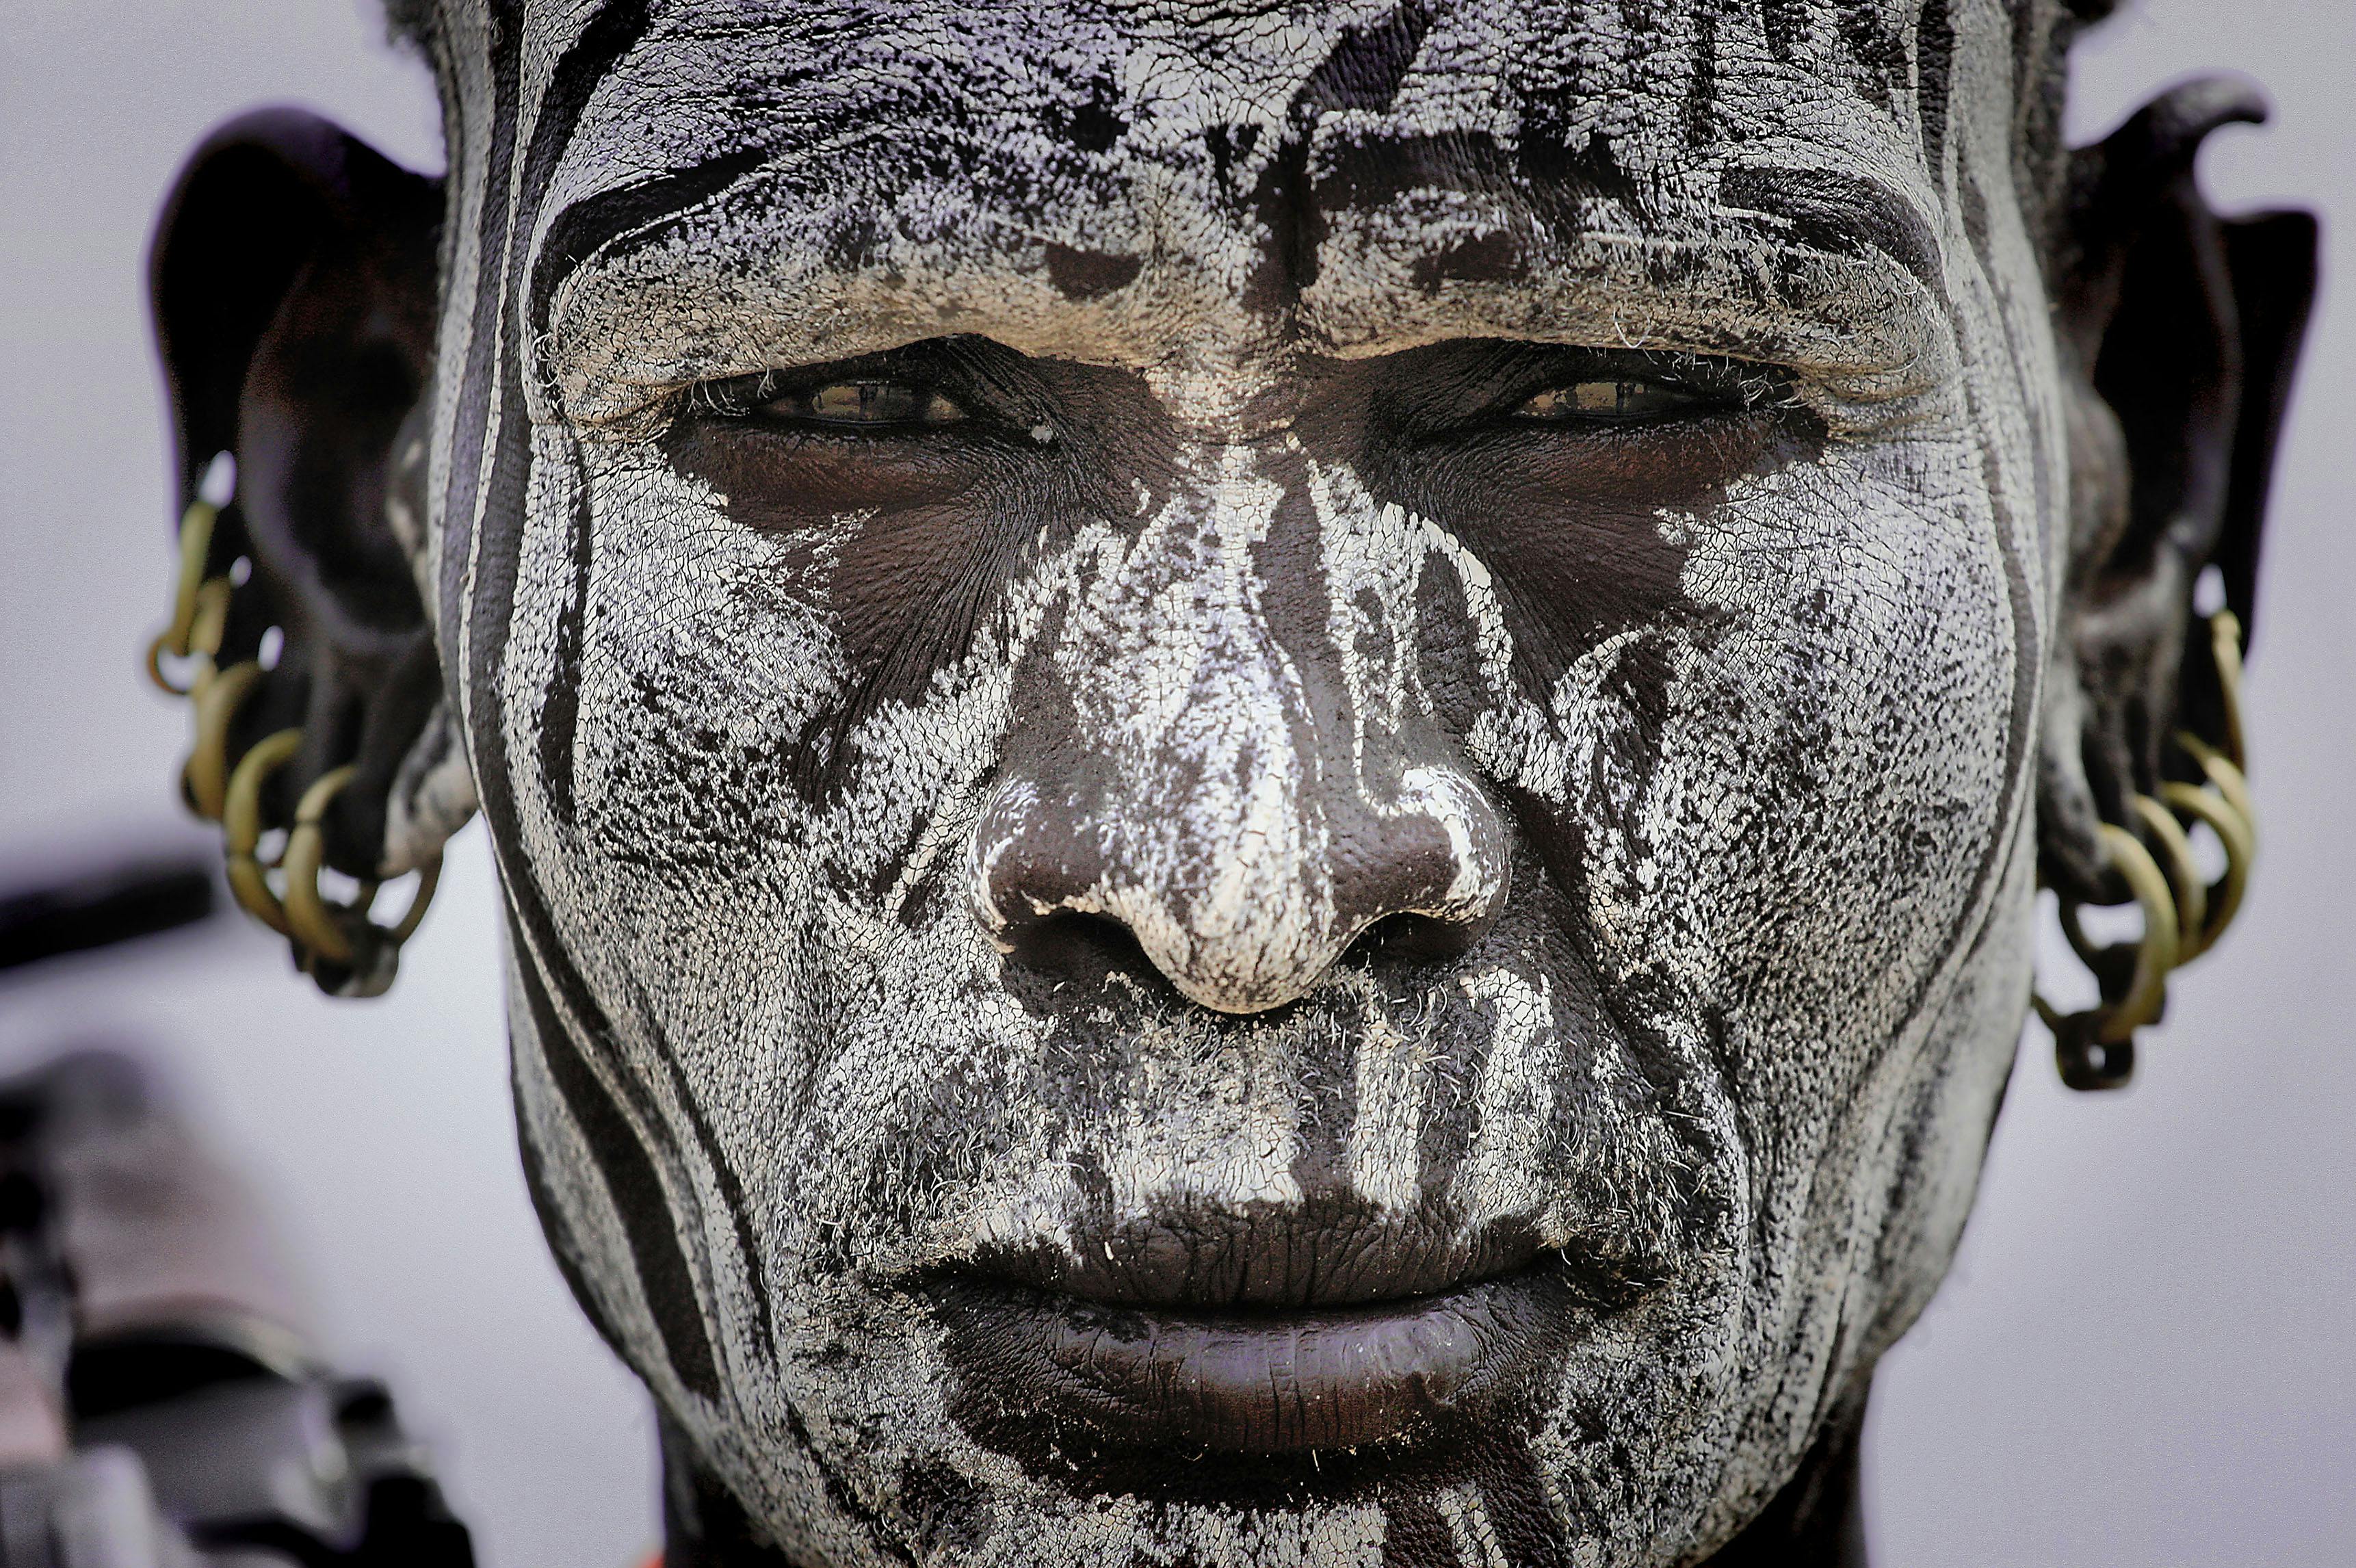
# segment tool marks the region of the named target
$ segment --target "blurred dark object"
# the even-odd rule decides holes
[[[335,1375],[316,1355],[251,1196],[188,1136],[137,1063],[114,1053],[82,1050],[0,1087],[0,1568],[473,1568],[469,1534],[444,1507],[423,1447],[402,1431],[383,1385]]]
[[[204,920],[218,912],[220,901],[214,873],[205,861],[186,855],[126,861],[59,883],[0,895],[0,971],[156,934]]]

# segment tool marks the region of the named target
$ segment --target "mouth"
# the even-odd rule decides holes
[[[1305,1225],[1298,1213],[1220,1223],[1197,1217],[1079,1247],[985,1257],[926,1282],[958,1388],[953,1413],[980,1441],[1005,1453],[1299,1456],[1376,1447],[1410,1447],[1492,1423],[1505,1405],[1552,1380],[1545,1374],[1588,1309],[1616,1305],[1627,1283],[1601,1278],[1519,1227],[1494,1227],[1467,1241],[1422,1244],[1393,1225]]]
[[[1026,1419],[1085,1432],[1101,1447],[1276,1455],[1355,1448],[1429,1436],[1480,1417],[1509,1394],[1528,1389],[1534,1361],[1544,1359],[1549,1305],[1572,1305],[1558,1270],[1537,1267],[1427,1297],[1319,1311],[1206,1313],[1116,1305],[976,1278],[957,1277],[936,1288],[952,1360],[967,1388],[966,1409],[994,1427]]]

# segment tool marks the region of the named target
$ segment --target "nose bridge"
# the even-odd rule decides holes
[[[1301,995],[1370,924],[1398,912],[1468,921],[1486,913],[1502,891],[1504,832],[1477,787],[1443,752],[1364,714],[1331,637],[1314,512],[1306,496],[1271,478],[1260,447],[1237,443],[1195,454],[1179,490],[1140,533],[1120,565],[1075,605],[1056,658],[1076,720],[1071,743],[1035,756],[1009,755],[1005,781],[976,836],[977,908],[991,934],[1019,950],[1019,929],[1064,911],[1105,917],[1127,928],[1149,960],[1194,1002],[1230,1014],[1265,1011]]]

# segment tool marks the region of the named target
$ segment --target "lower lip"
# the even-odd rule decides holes
[[[1285,1455],[1417,1439],[1480,1416],[1523,1391],[1575,1314],[1573,1294],[1550,1253],[1526,1272],[1413,1300],[1306,1313],[1191,1314],[1105,1304],[965,1277],[944,1283],[934,1294],[948,1333],[948,1358],[964,1386],[959,1405],[984,1426],[1078,1427],[1106,1446]]]

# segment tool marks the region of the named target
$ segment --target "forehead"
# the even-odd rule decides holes
[[[1286,349],[1358,355],[1475,333],[1693,349],[1868,378],[1923,362],[1923,318],[1944,294],[1956,180],[1976,182],[1984,207],[2009,199],[2007,157],[2008,21],[1994,5],[1943,6],[1934,29],[1905,5],[1753,0],[1690,4],[980,6],[903,2],[881,5],[655,5],[609,38],[552,172],[531,278],[558,380],[592,413],[628,403],[631,389],[862,352],[913,338],[973,330],[1029,350],[1146,368]],[[569,19],[549,16],[526,45],[551,78],[590,42]],[[1976,54],[1988,64],[1987,134],[1951,123]]]

